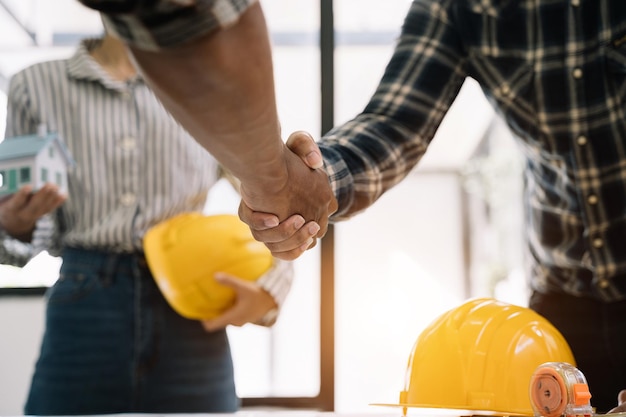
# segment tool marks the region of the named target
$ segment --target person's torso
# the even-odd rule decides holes
[[[626,251],[622,246],[626,228],[626,2],[619,0],[545,0],[535,1],[513,0],[492,1],[468,0],[452,8],[459,14],[452,18],[459,28],[468,56],[468,74],[482,85],[488,97],[500,111],[519,140],[526,154],[525,188],[530,251],[535,261],[535,274],[538,278],[553,275],[552,282],[539,282],[539,286],[558,288],[566,287],[569,292],[597,292],[609,299],[626,289],[626,283],[620,285],[619,292],[612,288],[612,277],[626,277]]]
[[[217,162],[173,120],[145,84],[139,80],[124,83],[110,80],[105,81],[72,75],[71,60],[41,64],[26,71],[24,75],[29,86],[34,116],[51,131],[57,131],[77,163],[69,173],[69,197],[62,209],[59,217],[64,234],[64,244],[70,245],[128,250],[140,248],[143,234],[147,228],[162,220],[184,211],[198,211],[203,209],[208,191],[217,180]]]

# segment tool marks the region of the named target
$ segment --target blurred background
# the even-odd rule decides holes
[[[277,324],[271,330],[251,325],[228,329],[233,345],[238,391],[247,406],[275,406],[364,413],[389,412],[369,403],[397,403],[410,350],[420,331],[438,315],[469,297],[488,296],[525,306],[528,293],[521,270],[522,257],[520,160],[510,137],[474,82],[468,79],[420,166],[405,180],[364,213],[335,226],[324,242],[295,262],[297,278]],[[363,109],[380,79],[411,1],[407,0],[262,0],[272,38],[279,114],[285,136],[295,130],[306,130],[318,137],[331,125],[345,121]],[[0,265],[0,415],[21,414],[43,327],[44,292],[56,279],[61,260],[43,253],[22,269]],[[102,29],[99,15],[73,0],[0,0],[0,131],[4,133],[7,83],[13,73],[37,61],[70,57],[81,38],[100,35]],[[239,201],[233,190],[225,183],[213,190],[206,212],[235,212]],[[324,42],[322,33],[330,34],[333,40]]]

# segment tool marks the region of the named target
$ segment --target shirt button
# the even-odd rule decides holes
[[[575,79],[579,79],[582,78],[583,74],[583,73],[582,69],[578,68],[575,68],[572,73],[572,74]]]
[[[590,205],[594,205],[598,203],[598,197],[594,194],[592,194],[588,196],[587,201]]]
[[[571,0],[571,5],[575,7],[578,7],[580,4],[580,0]]]
[[[136,142],[135,138],[131,137],[127,137],[123,139],[122,140],[120,144],[121,148],[127,151],[134,150],[136,147]]]
[[[131,98],[131,93],[127,91],[121,91],[120,94],[121,98],[125,100],[130,100]]]
[[[602,279],[598,281],[598,286],[603,289],[607,288],[609,285],[609,281],[606,279]]]
[[[502,85],[501,90],[502,95],[506,96],[510,94],[511,91],[509,86],[507,84],[503,84],[505,85]]]
[[[581,135],[581,136],[578,137],[577,140],[578,145],[583,146],[587,143],[587,139],[586,137]]]
[[[134,204],[136,200],[136,196],[132,193],[125,193],[120,197],[120,201],[123,206],[130,206]]]
[[[603,245],[603,240],[601,238],[597,238],[593,240],[592,243],[595,248],[601,248]]]

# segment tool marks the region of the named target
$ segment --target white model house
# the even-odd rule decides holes
[[[62,193],[67,193],[67,172],[74,162],[68,150],[60,139],[57,133],[50,132],[46,133],[41,132],[37,134],[6,138],[0,143],[0,197],[14,193],[23,186],[29,184],[36,190],[46,183],[57,183]]]

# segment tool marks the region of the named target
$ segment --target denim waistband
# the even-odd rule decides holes
[[[63,262],[61,270],[74,267],[85,268],[89,268],[99,272],[106,271],[111,271],[121,269],[140,268],[138,269],[149,270],[145,256],[143,252],[117,252],[100,249],[92,249],[72,247],[67,247],[62,250],[61,255]]]

